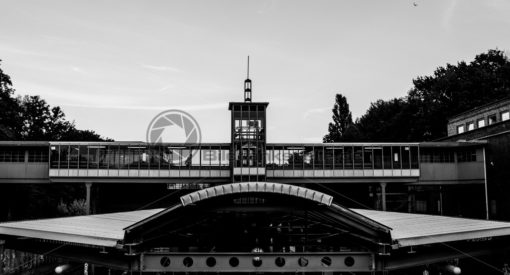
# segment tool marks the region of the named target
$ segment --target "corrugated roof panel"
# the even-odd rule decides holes
[[[0,223],[0,234],[44,239],[74,243],[90,245],[109,246],[114,247],[116,243],[124,238],[124,228],[159,212],[164,209],[153,209],[149,210],[144,210],[128,212],[124,212],[96,215],[81,216],[47,219],[14,222]]]
[[[152,209],[108,214],[25,221],[4,223],[0,223],[0,235],[8,235],[59,241],[80,244],[113,247],[124,238],[124,229],[157,214],[166,209]],[[471,219],[429,215],[377,211],[371,210],[351,209],[356,213],[360,215],[390,228],[392,239],[398,247],[412,246],[455,241],[510,235],[510,223],[504,222]],[[314,200],[326,203],[331,203],[331,199],[323,198],[321,192],[313,195]],[[235,186],[230,186],[232,190],[224,189],[220,193],[234,192]],[[266,185],[264,189],[272,190],[276,187],[283,187]],[[183,203],[193,201],[191,197],[183,197],[189,201],[181,199]]]
[[[355,212],[392,228],[391,233],[391,237],[400,247],[446,242],[510,235],[510,223],[494,221],[441,216],[377,211],[373,210],[351,209]]]

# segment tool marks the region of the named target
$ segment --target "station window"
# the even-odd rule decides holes
[[[461,133],[465,132],[465,127],[464,125],[461,125],[457,126],[457,134],[461,134]]]
[[[324,150],[324,160],[325,158],[324,167],[326,169],[333,169],[334,157],[334,152],[333,148],[329,147],[323,148]]]
[[[477,127],[480,128],[484,127],[485,125],[485,119],[481,118],[483,119],[479,119],[477,122]]]
[[[455,161],[454,158],[454,152],[450,150],[446,149],[425,148],[420,151],[420,161],[424,163],[452,163]]]
[[[42,149],[34,149],[28,150],[28,162],[48,162],[48,149],[46,148]]]
[[[6,147],[4,148],[0,148],[0,162],[24,162],[25,156],[25,151],[24,149],[14,148],[10,148]]]
[[[505,121],[510,119],[510,112],[508,111],[504,111],[506,112],[502,112],[501,115],[501,121]]]
[[[320,147],[318,146],[314,148],[314,169],[324,169],[324,147]]]
[[[467,131],[471,131],[475,129],[475,125],[474,122],[468,122],[467,127]]]
[[[457,156],[458,162],[474,162],[477,160],[476,155],[476,151],[473,149],[466,149],[468,150],[464,150],[457,152]]]
[[[334,168],[337,169],[341,169],[345,168],[343,166],[343,148],[335,148],[333,149],[334,153]]]
[[[374,169],[382,169],[383,165],[383,152],[382,147],[374,147],[373,150],[374,165]]]
[[[489,125],[493,124],[497,122],[497,119],[495,114],[488,116],[488,125]]]

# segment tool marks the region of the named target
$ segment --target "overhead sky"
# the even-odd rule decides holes
[[[201,126],[204,142],[228,142],[230,129],[228,101],[242,101],[243,82],[246,77],[246,57],[250,54],[254,101],[270,101],[268,109],[268,141],[273,142],[320,142],[327,129],[335,94],[339,92],[347,97],[354,117],[362,116],[373,101],[405,96],[415,77],[432,74],[435,68],[462,60],[469,61],[477,54],[496,48],[510,50],[510,0],[457,1],[453,0],[336,1],[187,1],[8,1],[0,0],[0,55],[3,70],[12,77],[18,95],[40,95],[51,105],[61,105],[68,119],[74,120],[79,129],[90,129],[116,140],[144,140],[147,127],[153,117],[165,109],[182,109],[192,114]]]

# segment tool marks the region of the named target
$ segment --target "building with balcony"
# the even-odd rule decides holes
[[[505,98],[470,110],[457,115],[449,119],[448,126],[448,136],[437,141],[440,142],[482,142],[486,143],[484,157],[486,165],[487,192],[488,196],[490,216],[496,219],[510,220],[510,203],[507,196],[510,194],[510,188],[507,181],[510,177],[510,157],[510,122],[509,118],[510,106],[510,98]]]

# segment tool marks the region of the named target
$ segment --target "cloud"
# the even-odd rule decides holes
[[[448,7],[446,8],[444,13],[443,16],[442,24],[444,28],[449,29],[451,25],[451,22],[455,12],[458,1],[456,0],[451,0]]]
[[[306,119],[315,114],[319,114],[324,113],[331,109],[331,107],[320,107],[318,108],[313,108],[306,110],[303,114],[303,118]]]
[[[82,73],[85,71],[80,68],[75,66],[74,66],[70,68],[73,69],[71,70],[78,73]]]
[[[302,139],[306,142],[317,143],[322,143],[323,139],[323,137],[305,137]]]
[[[95,105],[73,104],[61,104],[62,106],[77,107],[83,108],[102,109],[112,109],[135,110],[160,110],[177,109],[187,111],[196,111],[218,109],[222,109],[226,107],[226,105],[223,101],[222,103],[214,103],[194,105],[180,105],[172,106],[174,105],[162,106],[152,106],[130,105]]]
[[[159,89],[158,92],[163,92],[176,87],[175,86],[174,84],[169,84]]]
[[[177,68],[169,66],[157,65],[153,65],[143,64],[142,67],[147,69],[152,70],[165,72],[181,72],[181,70]]]

